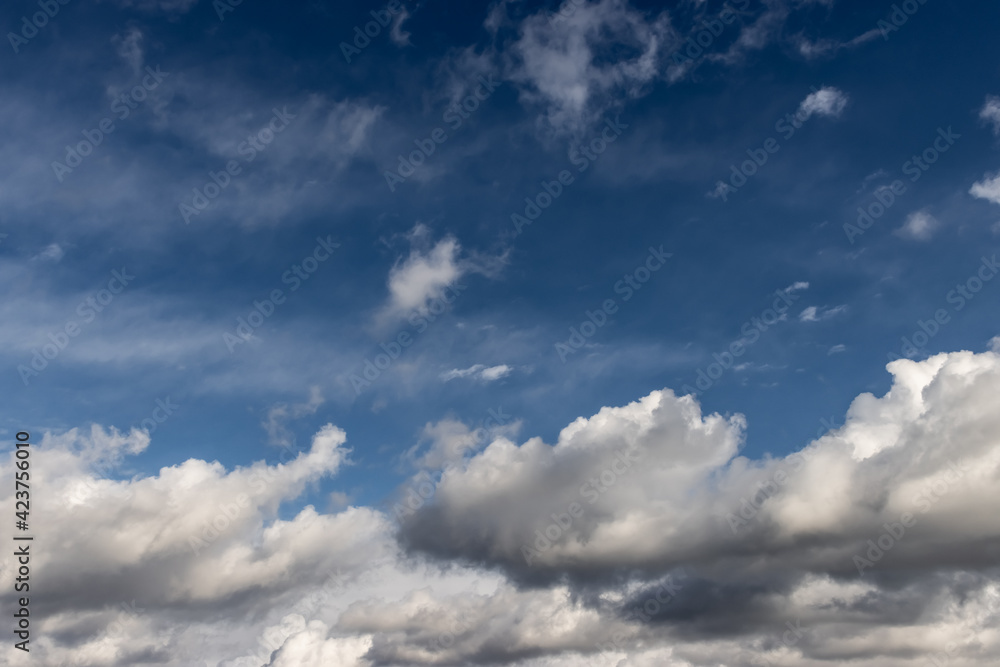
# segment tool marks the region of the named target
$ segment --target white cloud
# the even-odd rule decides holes
[[[405,458],[411,460],[416,467],[423,469],[439,469],[449,462],[454,462],[459,460],[468,453],[474,450],[482,442],[470,428],[463,423],[452,419],[446,419],[433,424],[428,424],[423,428],[422,439],[430,441],[430,445],[422,455],[417,455],[418,450],[422,449],[422,443],[418,443],[406,453]]]
[[[516,665],[520,667],[702,667],[753,664],[820,667],[832,662],[896,667],[926,665],[928,655],[952,641],[980,657],[965,665],[987,665],[999,646],[990,626],[1000,611],[1000,587],[980,578],[972,584],[976,591],[966,596],[958,585],[953,592],[929,588],[923,601],[920,590],[906,589],[886,596],[872,583],[817,576],[805,577],[780,596],[763,595],[753,613],[746,614],[738,631],[730,634],[730,610],[746,605],[746,591],[711,587],[694,577],[680,575],[655,586],[620,593],[585,596],[564,585],[543,589],[500,587],[488,594],[433,595],[422,590],[394,600],[374,600],[354,605],[341,616],[340,630],[375,636],[370,657],[376,665]],[[914,604],[926,609],[924,616],[897,610],[893,625],[874,624],[871,617],[893,606],[913,608]],[[715,613],[709,621],[699,618],[699,607]],[[718,595],[725,608],[714,607],[710,600]]]
[[[817,307],[813,306],[809,306],[801,312],[799,316],[799,320],[804,322],[809,321],[818,321],[817,314]]]
[[[581,418],[563,430],[554,446],[533,438],[520,445],[499,438],[459,468],[444,474],[431,507],[423,508],[405,527],[409,545],[444,558],[464,558],[502,566],[517,577],[553,580],[565,575],[595,577],[624,567],[665,574],[679,565],[720,563],[733,576],[744,566],[757,573],[781,573],[791,566],[803,572],[834,574],[855,569],[852,557],[862,552],[867,539],[907,511],[920,516],[921,529],[899,544],[880,568],[919,579],[922,572],[973,566],[970,553],[981,540],[1000,539],[1000,518],[987,511],[994,476],[1000,468],[1000,412],[990,408],[1000,387],[1000,356],[962,352],[938,355],[920,363],[901,359],[888,365],[896,381],[882,399],[864,393],[853,402],[844,426],[809,444],[800,455],[754,461],[738,456],[745,424],[740,416],[703,415],[693,399],[661,390],[625,407],[604,409],[589,419]],[[583,508],[582,514],[545,537],[542,532],[575,502]],[[749,516],[740,516],[742,499],[753,498],[763,484],[774,489]],[[823,535],[821,549],[808,546],[809,536]],[[926,490],[944,482],[938,493]],[[960,443],[950,434],[965,433]]]
[[[566,17],[551,21],[547,12],[541,12],[524,20],[520,27],[519,39],[509,47],[508,78],[523,85],[522,99],[545,107],[545,118],[553,129],[561,133],[578,134],[617,104],[620,96],[640,96],[648,84],[659,78],[664,60],[677,39],[664,12],[650,19],[623,0],[574,1],[564,0],[561,9]]]
[[[190,604],[221,599],[250,590],[278,586],[294,561],[298,567],[328,565],[338,558],[345,565],[359,562],[340,548],[320,550],[316,538],[339,523],[342,529],[359,531],[344,540],[358,545],[371,538],[379,519],[366,510],[350,510],[337,516],[318,516],[310,506],[288,521],[273,519],[281,502],[296,498],[308,484],[335,473],[346,461],[343,431],[327,425],[314,436],[311,448],[274,467],[261,463],[227,472],[220,464],[193,459],[162,469],[157,476],[119,481],[93,475],[94,469],[112,473],[124,455],[141,453],[149,445],[149,435],[136,429],[126,435],[94,426],[87,435],[76,429],[57,435],[45,435],[39,445],[48,463],[32,476],[51,491],[38,499],[37,528],[49,535],[51,550],[39,558],[53,587],[68,596],[90,596],[91,603],[114,602],[114,589],[98,590],[127,572],[148,603]],[[270,519],[265,530],[259,533],[263,519]],[[247,541],[242,545],[233,541],[234,536]],[[10,473],[12,465],[4,465],[4,473]],[[310,576],[303,569],[296,576]]]
[[[501,65],[506,77],[520,86],[521,101],[542,107],[544,120],[553,132],[580,137],[601,118],[623,106],[624,99],[642,97],[658,82],[677,83],[705,61],[734,66],[743,62],[747,53],[760,50],[782,38],[782,30],[793,10],[802,3],[773,0],[765,3],[763,12],[750,11],[743,1],[710,11],[705,3],[694,3],[694,19],[685,29],[687,10],[678,8],[679,22],[675,25],[668,10],[654,13],[633,7],[627,0],[565,0],[551,10],[544,9],[516,23],[509,8],[518,4],[505,0],[493,4],[483,25],[493,34],[496,45],[491,54]],[[814,99],[818,106],[810,112],[838,115],[846,98],[828,99],[825,92]],[[850,41],[852,46],[877,37],[877,29]],[[503,39],[506,28],[517,35],[509,44]],[[686,55],[691,49],[687,44],[694,44],[695,55]],[[714,42],[730,45],[722,51]],[[698,44],[707,37],[712,41]]]
[[[877,38],[881,36],[881,30],[874,28],[846,42],[830,39],[823,39],[811,41],[803,37],[798,38],[797,47],[800,54],[808,59],[823,57],[832,55],[843,49],[854,48]]]
[[[441,373],[441,379],[446,382],[458,378],[463,378],[475,375],[477,374],[485,368],[482,364],[477,364],[465,369],[455,369]]]
[[[848,102],[848,96],[837,88],[831,87],[825,87],[808,95],[800,104],[799,113],[807,119],[815,114],[835,118],[840,116]]]
[[[44,436],[34,445],[43,464],[32,470],[32,483],[47,491],[32,498],[33,528],[45,537],[48,548],[35,553],[31,563],[47,576],[47,587],[32,596],[33,610],[47,610],[37,619],[38,645],[32,644],[31,658],[44,664],[103,665],[141,664],[154,655],[167,656],[172,665],[202,664],[210,656],[217,662],[240,650],[221,638],[227,631],[219,626],[249,614],[263,616],[303,598],[336,571],[349,580],[394,553],[387,520],[375,510],[353,507],[336,514],[320,514],[309,505],[286,519],[277,518],[280,505],[298,497],[310,485],[337,472],[346,463],[345,432],[328,425],[316,434],[309,449],[272,466],[262,462],[228,471],[221,464],[193,459],[161,469],[156,476],[116,480],[125,457],[139,454],[149,447],[149,435],[136,429],[126,434],[97,426]],[[0,576],[9,577],[16,560],[6,553],[0,561]],[[0,476],[13,478],[14,456],[0,462]],[[254,631],[233,630],[249,645],[254,641]],[[135,600],[138,608],[122,616],[121,605]],[[13,506],[12,491],[5,490],[1,504]],[[214,636],[217,642],[209,647],[193,648]],[[226,608],[227,618],[218,619],[217,609]],[[45,638],[54,636],[65,637],[57,643]]]
[[[574,597],[572,589],[563,586],[541,591],[519,590],[505,584],[490,594],[479,595],[463,592],[445,597],[432,595],[427,591],[413,591],[400,600],[390,601],[375,600],[353,604],[340,618],[341,629],[377,635],[378,640],[370,656],[377,665],[428,664],[513,664],[533,653],[556,654],[593,651],[601,641],[610,643],[614,634],[635,635],[635,629]],[[533,661],[527,664],[545,664]]]
[[[979,115],[980,119],[990,124],[995,135],[1000,135],[1000,97],[994,96],[988,96]]]
[[[389,300],[377,317],[382,324],[415,313],[425,314],[434,304],[441,308],[438,314],[456,298],[463,286],[457,285],[460,278],[473,272],[489,276],[496,275],[506,261],[506,255],[495,257],[487,257],[472,253],[463,256],[460,244],[454,237],[447,237],[437,242],[433,247],[427,248],[426,242],[430,232],[426,226],[418,223],[408,235],[411,246],[410,254],[407,258],[397,262],[390,271],[388,279]]]
[[[554,447],[534,437],[519,447],[507,439],[498,439],[469,461],[463,469],[448,471],[441,480],[436,496],[442,515],[430,510],[414,518],[411,539],[432,551],[446,550],[461,534],[465,553],[492,553],[492,558],[526,568],[522,547],[536,543],[535,530],[544,530],[551,514],[565,513],[573,501],[593,508],[572,527],[573,536],[541,555],[545,562],[557,562],[563,558],[580,559],[581,567],[593,558],[621,558],[620,549],[630,549],[633,555],[620,562],[624,565],[642,559],[659,541],[688,540],[679,536],[686,526],[676,525],[662,533],[658,531],[681,515],[669,510],[667,503],[656,501],[647,510],[661,513],[661,518],[648,525],[641,510],[619,514],[612,509],[616,499],[632,498],[637,502],[651,489],[645,480],[663,490],[648,499],[684,493],[690,481],[721,465],[736,453],[742,441],[743,418],[724,419],[716,414],[702,419],[700,409],[691,397],[676,398],[670,391],[655,392],[639,401],[620,408],[605,408],[590,419],[580,418],[562,430]],[[589,503],[592,491],[582,492],[579,485],[613,467],[628,476],[626,484],[618,483]],[[600,527],[604,520],[626,523],[606,531]],[[652,446],[658,450],[654,459],[650,457]],[[620,532],[622,540],[610,536]]]
[[[846,351],[846,346],[843,344],[837,344],[833,346],[828,350],[828,356]]]
[[[390,306],[392,313],[401,314],[417,311],[424,311],[431,300],[441,298],[446,288],[454,284],[463,273],[458,258],[460,247],[455,238],[445,238],[437,243],[429,252],[423,253],[416,249],[412,250],[408,258],[392,268],[389,275]]]
[[[394,18],[390,33],[390,39],[396,46],[401,47],[411,45],[410,38],[412,34],[402,29],[402,26],[405,21],[410,18],[409,9],[404,7],[400,13]]]
[[[983,199],[996,204],[1000,204],[1000,173],[993,175],[987,174],[982,181],[977,182],[971,187],[969,192],[975,197]]]
[[[454,463],[460,460],[467,454],[473,453],[481,447],[499,437],[514,437],[521,427],[521,422],[503,414],[502,407],[498,410],[493,410],[474,429],[455,419],[444,419],[438,422],[426,424],[422,432],[421,440],[404,454],[403,458],[421,470],[440,469],[450,463]],[[415,479],[410,482],[419,482]]]
[[[470,377],[488,383],[505,377],[513,371],[513,367],[503,364],[491,367],[486,367],[481,364],[476,364],[466,369],[454,369],[441,374],[441,379],[446,382],[454,379]]]
[[[34,260],[39,261],[51,261],[57,263],[63,258],[65,253],[62,247],[56,243],[52,243],[47,246],[39,253],[31,258]]]
[[[499,365],[484,369],[481,374],[482,379],[487,382],[491,382],[505,377],[511,373],[513,369],[509,366],[505,365]]]
[[[190,459],[151,476],[116,480],[95,473],[152,447],[147,433],[100,428],[45,435],[37,445],[35,529],[49,545],[31,560],[46,583],[32,598],[37,641],[30,657],[11,656],[10,663],[116,667],[152,662],[177,666],[259,667],[490,664],[524,667],[697,666],[754,662],[813,667],[839,663],[916,667],[951,643],[961,648],[963,667],[988,667],[1000,658],[1000,592],[995,569],[1000,521],[994,510],[1000,462],[1000,413],[994,408],[1000,387],[1000,353],[959,352],[888,365],[894,381],[885,396],[859,395],[841,425],[791,455],[750,459],[740,455],[746,423],[740,416],[703,415],[697,401],[665,390],[570,423],[551,446],[534,437],[518,445],[502,434],[477,453],[445,471],[432,497],[403,527],[408,556],[394,542],[388,517],[375,509],[353,508],[330,514],[308,507],[281,519],[277,509],[347,464],[346,434],[329,424],[318,431],[309,449],[281,464],[258,463],[229,470],[217,463]],[[867,554],[878,541],[892,545],[858,576],[854,556]],[[471,432],[433,424],[427,434],[458,443]],[[777,641],[790,625],[802,629],[801,642]],[[10,478],[15,458],[9,452],[0,463],[0,477]],[[9,579],[15,558],[0,555],[0,576]],[[542,546],[529,567],[524,561],[523,545]],[[12,505],[12,485],[0,489],[0,505]],[[477,562],[503,568],[512,578],[469,564]],[[902,536],[885,541],[886,524],[896,532],[907,523]],[[444,560],[440,565],[419,556],[420,549]]]
[[[846,305],[842,305],[831,308],[825,307],[810,306],[806,308],[800,313],[799,318],[800,322],[816,322],[832,318],[841,313],[846,311]]]
[[[894,232],[896,235],[916,240],[925,241],[930,239],[934,232],[939,226],[938,220],[924,210],[914,212],[908,215],[903,225]]]
[[[330,628],[321,621],[315,620],[307,624],[303,617],[299,616],[290,620],[296,627],[265,667],[328,667],[336,665],[338,667],[369,667],[373,663],[363,657],[372,647],[372,640],[370,636],[335,638],[328,637]]]

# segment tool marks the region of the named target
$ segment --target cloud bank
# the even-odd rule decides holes
[[[695,398],[661,389],[624,406],[604,408],[565,427],[553,445],[532,437],[518,445],[506,431],[484,447],[450,457],[431,499],[394,529],[388,514],[360,506],[329,514],[310,506],[287,518],[279,508],[350,463],[346,433],[330,424],[318,430],[307,450],[287,454],[282,462],[227,469],[219,463],[190,459],[146,478],[123,475],[128,460],[151,447],[149,434],[96,426],[47,435],[37,444],[38,531],[48,537],[34,564],[47,585],[32,594],[40,636],[33,660],[70,665],[365,665],[707,665],[765,658],[775,664],[917,665],[938,652],[959,665],[992,665],[1000,654],[997,558],[1000,554],[1000,519],[994,511],[1000,467],[1000,416],[994,405],[1000,386],[1000,354],[959,352],[888,364],[894,383],[884,397],[862,394],[850,405],[844,424],[789,455],[752,460],[739,455],[748,425],[741,415],[704,414]],[[436,439],[463,439],[455,424],[433,427]],[[12,477],[14,458],[8,455],[0,470],[2,478]],[[10,576],[15,559],[5,554],[1,574]]]

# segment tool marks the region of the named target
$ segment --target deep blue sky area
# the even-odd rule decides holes
[[[61,430],[93,424],[137,428],[167,396],[181,407],[152,433],[152,445],[114,474],[146,474],[193,457],[235,466],[277,460],[280,450],[265,426],[278,405],[287,407],[281,426],[300,447],[327,421],[345,429],[354,462],[336,481],[353,503],[378,504],[411,472],[404,459],[428,424],[454,418],[474,428],[495,408],[520,421],[514,440],[539,436],[551,444],[571,421],[666,388],[680,393],[762,317],[783,290],[793,304],[697,397],[704,411],[747,416],[746,456],[782,455],[808,444],[827,421],[839,424],[857,394],[889,390],[888,358],[942,308],[949,318],[911,356],[987,348],[997,329],[1000,280],[988,281],[959,307],[950,295],[1000,249],[1000,186],[977,196],[1000,167],[1000,109],[988,115],[990,97],[1000,95],[1000,4],[927,1],[895,31],[883,28],[894,6],[883,2],[730,2],[735,20],[717,36],[704,32],[722,9],[720,2],[619,3],[645,25],[581,27],[570,43],[538,12],[556,3],[402,2],[406,10],[347,62],[341,46],[385,4],[245,1],[220,16],[212,3],[101,3],[69,2],[25,44],[3,46],[0,151],[0,273],[4,287],[0,431]],[[402,331],[414,341],[360,393],[353,381]],[[135,278],[87,323],[77,309],[124,268]],[[115,128],[60,180],[54,167],[107,117]],[[518,234],[513,220],[566,170],[574,179]],[[610,298],[616,311],[562,359],[558,347]],[[186,223],[183,210],[233,160],[241,170]],[[34,373],[23,371],[69,320],[81,323],[81,331]],[[626,301],[620,285],[659,248],[670,255]],[[390,188],[385,174],[429,140],[435,149],[412,174]],[[276,288],[285,296],[248,340],[236,328]],[[250,161],[244,141],[273,121],[275,110],[292,117]],[[321,243],[340,244],[297,288],[288,277]],[[0,8],[0,25],[14,32],[38,5],[18,0]],[[893,202],[861,235],[844,230],[878,199]],[[145,97],[121,119],[112,104],[137,86]],[[755,155],[767,158],[735,189],[730,173]],[[713,37],[695,61],[678,56],[700,35]],[[591,161],[582,150],[603,134],[615,138]],[[471,98],[478,107],[463,118],[448,109]],[[934,162],[914,173],[912,159],[931,149]],[[324,485],[300,502],[325,503]],[[759,21],[756,40],[737,28]],[[155,68],[168,74],[142,88]],[[440,127],[444,143],[428,139]]]

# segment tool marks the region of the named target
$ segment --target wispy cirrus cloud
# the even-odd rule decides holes
[[[816,322],[833,318],[847,310],[846,304],[833,307],[817,306],[809,306],[802,311],[799,316],[799,321],[804,322]]]
[[[452,369],[441,374],[441,379],[447,382],[455,379],[464,378],[472,378],[486,383],[495,381],[503,378],[510,374],[513,370],[510,366],[503,364],[491,367],[487,367],[481,364],[476,364],[465,369]]]

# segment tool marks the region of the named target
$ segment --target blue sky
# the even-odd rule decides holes
[[[295,516],[302,508],[384,507],[413,473],[416,453],[435,441],[433,427],[451,419],[475,430],[495,409],[511,417],[493,435],[555,443],[569,423],[667,388],[681,395],[718,361],[727,367],[696,396],[704,413],[746,417],[741,455],[754,460],[793,453],[836,425],[859,394],[884,395],[894,383],[886,367],[893,354],[923,360],[943,352],[986,353],[997,330],[1000,281],[981,280],[1000,245],[1000,88],[999,5],[911,1],[911,15],[891,3],[838,0],[587,1],[537,2],[368,4],[118,0],[94,4],[68,1],[29,39],[10,39],[3,63],[0,259],[3,285],[0,433],[60,433],[97,424],[126,431],[155,424],[150,445],[103,476],[121,480],[141,478],[193,458],[233,467],[279,461],[283,443],[302,450],[327,422],[346,431],[351,464],[282,502],[281,517]],[[0,22],[18,36],[37,3],[6,3]],[[162,422],[148,421],[166,398],[179,407]],[[385,369],[364,368],[406,339]],[[981,291],[954,296],[979,271]],[[882,212],[859,233],[859,210]],[[922,323],[935,334],[907,349]],[[257,309],[260,325],[238,329]]]
[[[9,273],[6,426],[66,427],[84,422],[136,425],[167,395],[183,408],[158,431],[149,466],[194,453],[232,465],[268,455],[262,417],[274,403],[302,401],[312,385],[328,400],[296,433],[331,420],[358,434],[358,493],[370,501],[393,479],[392,456],[408,448],[425,423],[450,415],[470,423],[497,405],[522,421],[525,432],[551,438],[570,419],[663,387],[679,390],[740,335],[740,326],[769,305],[769,294],[797,282],[808,282],[784,321],[765,333],[702,399],[707,409],[747,414],[751,452],[784,453],[813,437],[822,419],[841,413],[857,392],[886,390],[885,357],[935,311],[996,244],[994,206],[967,193],[997,162],[997,141],[978,115],[987,95],[1000,88],[986,38],[995,8],[983,5],[977,29],[945,5],[928,4],[899,30],[808,59],[795,51],[796,40],[851,40],[890,14],[884,6],[816,3],[793,13],[777,42],[738,50],[735,28],[715,37],[693,72],[670,83],[661,74],[596,90],[578,113],[558,90],[539,92],[533,75],[503,61],[517,45],[517,19],[541,8],[519,2],[495,37],[484,27],[485,5],[441,12],[416,6],[402,28],[409,41],[396,45],[384,28],[349,65],[337,47],[372,11],[368,6],[279,8],[244,3],[220,18],[209,3],[198,3],[182,14],[68,5],[6,65],[8,124],[4,261]],[[448,239],[456,241],[455,259],[474,265],[460,281],[467,289],[372,386],[356,396],[347,378],[409,322],[375,328],[392,267]],[[124,265],[137,279],[26,388],[16,370],[68,320],[79,302]],[[256,340],[230,353],[222,337],[281,281],[281,275],[313,250],[317,236],[330,236],[341,248],[256,332]],[[649,245],[674,255],[590,340],[563,363],[554,348],[614,291],[615,282],[642,263]],[[989,287],[921,350],[983,349],[994,332],[996,296]],[[909,189],[871,229],[849,243],[844,228],[879,187],[900,178]],[[840,91],[847,103],[836,117],[813,116],[791,135],[774,126],[822,86]],[[510,217],[565,168],[575,179],[537,221],[514,239]],[[116,130],[60,184],[49,164],[107,116]],[[187,225],[177,209],[232,158],[246,169]],[[705,195],[770,137],[780,149],[727,201]],[[383,176],[438,127],[448,136],[410,179],[390,191]],[[274,107],[299,115],[252,163],[237,151],[239,142],[269,121]],[[169,73],[125,120],[111,110],[110,94],[142,82],[146,65]],[[901,168],[949,126],[962,138],[913,184]],[[499,82],[468,119],[444,120],[451,98],[474,92],[481,74]],[[478,364],[513,368],[500,380],[440,380],[441,373]],[[615,118],[628,127],[591,164],[581,151]],[[938,221],[928,240],[893,234],[917,210]],[[671,12],[695,37],[706,30],[695,6]],[[810,305],[831,314],[817,322],[798,321]],[[634,10],[650,17],[669,8],[638,4]],[[10,24],[28,9],[10,6]],[[406,240],[419,227],[419,244]]]

